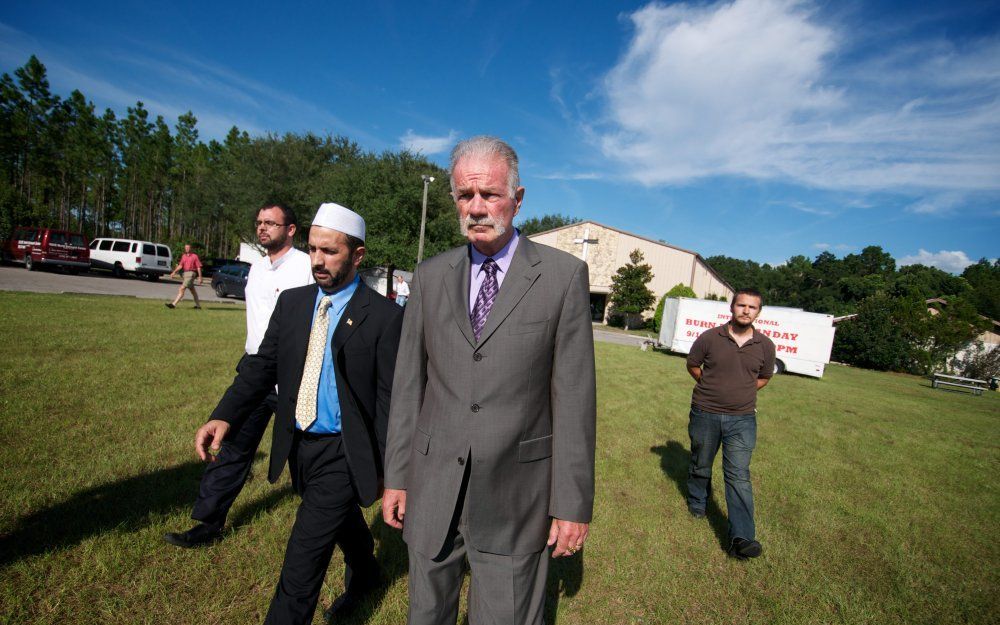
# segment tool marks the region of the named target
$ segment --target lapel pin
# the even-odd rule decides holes
[[[352,319],[348,318],[346,321],[346,324],[349,326],[353,325],[353,323]]]

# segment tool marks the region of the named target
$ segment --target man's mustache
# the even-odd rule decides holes
[[[468,215],[460,220],[461,231],[463,235],[467,235],[469,228],[476,226],[486,226],[491,227],[496,231],[498,236],[503,235],[506,231],[506,227],[501,224],[494,218],[487,216],[475,217],[477,216]]]

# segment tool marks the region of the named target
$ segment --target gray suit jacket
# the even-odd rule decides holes
[[[467,459],[472,454],[466,508],[471,544],[479,551],[507,555],[535,553],[544,548],[551,518],[589,523],[593,509],[596,412],[595,373],[587,265],[570,254],[521,238],[478,344],[474,338],[469,315],[470,258],[467,246],[450,250],[420,264],[415,272],[405,313],[394,379],[386,454],[385,487],[408,491],[403,535],[410,547],[433,558],[443,547],[457,502]]]

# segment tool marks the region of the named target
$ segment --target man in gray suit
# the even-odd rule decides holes
[[[387,524],[401,530],[409,548],[409,625],[455,624],[465,561],[470,567],[469,614],[471,624],[541,624],[549,550],[553,557],[573,556],[585,542],[593,508],[596,411],[594,361],[587,265],[575,257],[521,237],[511,225],[523,201],[524,188],[519,186],[517,153],[504,142],[492,137],[475,137],[457,144],[451,155],[451,185],[462,229],[471,244],[434,256],[417,267],[410,287],[394,381],[385,464],[383,515]]]

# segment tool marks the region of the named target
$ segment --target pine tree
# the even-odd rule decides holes
[[[610,295],[610,301],[615,313],[624,315],[626,330],[632,325],[631,321],[637,318],[655,302],[655,296],[646,285],[654,277],[650,265],[643,263],[644,255],[637,249],[630,253],[630,262],[619,268],[613,277]]]

